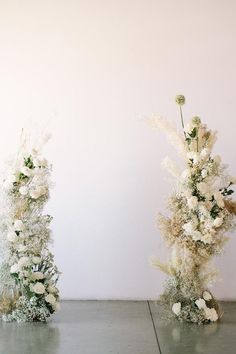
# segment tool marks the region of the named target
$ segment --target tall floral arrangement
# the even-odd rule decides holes
[[[0,224],[2,253],[2,262],[0,270],[1,289],[0,310],[2,314],[2,319],[6,321],[45,321],[52,314],[59,309],[59,292],[56,286],[59,274],[58,270],[54,262],[54,257],[49,249],[49,245],[52,240],[50,226],[51,216],[43,213],[43,209],[49,197],[51,166],[42,155],[42,147],[47,140],[47,137],[35,146],[31,147],[30,143],[25,137],[15,159],[8,166],[1,188],[1,198],[4,202],[2,207]]]
[[[209,130],[199,117],[194,117],[185,127],[182,108],[185,103],[184,95],[177,95],[176,100],[179,107],[182,129],[180,133],[171,123],[161,118],[154,118],[153,122],[155,126],[164,131],[171,142],[179,152],[184,162],[184,168],[182,173],[173,161],[168,158],[164,160],[163,165],[176,179],[174,191],[168,199],[168,208],[171,216],[158,215],[158,223],[161,233],[171,251],[168,263],[163,264],[156,260],[156,265],[163,271],[169,275],[162,298],[170,307],[179,320],[198,323],[207,323],[217,321],[222,314],[218,304],[208,287],[217,274],[210,262],[215,255],[219,255],[222,251],[227,238],[225,232],[235,229],[234,217],[236,213],[236,204],[231,197],[236,179],[228,174],[225,165],[221,163],[221,157],[212,155],[212,150],[217,137],[216,132]]]

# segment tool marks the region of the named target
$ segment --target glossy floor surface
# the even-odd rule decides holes
[[[114,301],[63,301],[61,310],[48,324],[36,323],[21,324],[0,322],[0,354],[103,354],[191,354],[195,353],[214,354],[236,354],[236,303],[223,303],[224,315],[221,322],[205,326],[189,325],[164,319],[161,306],[152,302]]]

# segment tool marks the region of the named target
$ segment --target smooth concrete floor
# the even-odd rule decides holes
[[[192,354],[196,353],[211,354],[236,354],[236,302],[222,304],[224,315],[220,322],[209,325],[202,326],[185,324],[164,319],[162,307],[157,303],[142,301],[138,302],[132,301],[63,301],[61,310],[48,324],[38,323],[25,323],[21,324],[0,322],[0,354],[111,354]]]

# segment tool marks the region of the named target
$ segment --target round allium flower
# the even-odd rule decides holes
[[[52,305],[54,305],[56,302],[56,298],[53,296],[55,295],[49,294],[45,297],[45,301],[51,304]]]
[[[185,96],[181,95],[177,95],[175,99],[176,102],[179,106],[180,104],[180,106],[185,104]]]
[[[172,307],[172,311],[178,316],[180,314],[181,310],[181,304],[179,301],[178,303],[174,303]]]
[[[32,278],[35,280],[41,280],[45,278],[44,274],[41,272],[35,272],[32,274]]]
[[[202,169],[201,174],[202,178],[205,178],[207,175],[207,170],[206,169]]]
[[[7,235],[7,240],[10,242],[15,242],[17,238],[17,236],[15,232],[14,231],[10,231]]]
[[[212,299],[212,296],[208,291],[204,291],[203,294],[203,299],[207,301],[208,301]]]
[[[43,186],[40,186],[35,189],[30,191],[30,195],[32,199],[37,199],[42,196],[46,194],[47,192],[47,188]]]
[[[13,273],[18,273],[20,269],[19,265],[17,264],[13,264],[10,269],[10,272]]]
[[[45,288],[43,284],[39,282],[36,283],[36,284],[32,286],[32,291],[36,293],[37,294],[44,294],[45,290]]]
[[[19,193],[24,196],[28,194],[28,188],[25,186],[21,186],[19,189]]]
[[[222,225],[223,221],[223,219],[219,217],[217,217],[214,221],[213,223],[215,227],[220,227]]]
[[[23,220],[17,220],[19,219],[15,220],[14,225],[14,229],[17,231],[23,231],[24,229],[24,225],[22,221]]]
[[[201,119],[197,116],[196,116],[192,118],[192,122],[194,125],[199,126],[201,123]]]
[[[36,256],[32,258],[32,262],[35,264],[39,264],[41,262],[41,258],[40,257],[36,257]]]
[[[199,299],[195,301],[195,303],[199,309],[205,309],[206,307],[206,303],[204,299],[200,298]]]

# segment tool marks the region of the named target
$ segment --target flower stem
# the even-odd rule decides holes
[[[180,110],[181,122],[184,133],[185,138],[186,140],[186,133],[184,129],[184,123],[182,109],[181,105],[179,106],[180,108]]]

